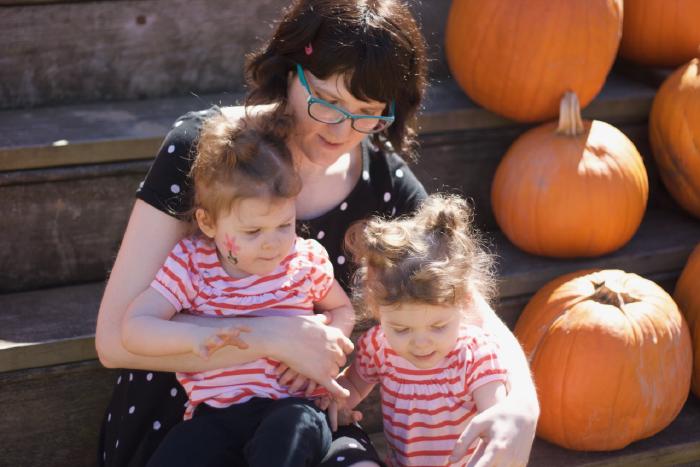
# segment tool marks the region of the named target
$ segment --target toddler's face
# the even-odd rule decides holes
[[[295,227],[295,208],[294,199],[285,199],[247,198],[235,203],[228,214],[219,216],[214,227],[214,240],[220,253],[222,263],[227,271],[234,277],[244,277],[250,275],[265,275],[270,273],[290,251],[296,238]]]
[[[396,306],[379,306],[380,321],[384,332],[390,345],[395,352],[418,368],[423,369],[433,368],[455,347],[458,337],[462,314],[458,307],[439,306],[416,302],[409,302]]]

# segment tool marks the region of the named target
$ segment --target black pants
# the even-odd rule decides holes
[[[173,467],[177,466],[226,467],[242,466],[259,467],[297,467],[318,465],[331,445],[331,432],[324,413],[314,406],[313,402],[298,398],[287,398],[278,400],[255,398],[247,402],[222,409],[212,408],[203,404],[198,407],[192,419],[177,425],[170,431],[148,463],[148,467]]]

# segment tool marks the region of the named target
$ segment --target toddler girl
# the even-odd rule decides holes
[[[247,348],[242,334],[251,330],[243,326],[207,328],[169,320],[177,311],[216,317],[239,316],[307,316],[319,310],[327,313],[333,325],[349,336],[354,322],[354,313],[348,297],[333,277],[333,270],[324,248],[314,240],[300,239],[295,232],[295,198],[302,186],[285,143],[287,124],[271,118],[249,117],[234,124],[222,116],[208,120],[201,134],[190,176],[194,184],[194,216],[199,232],[182,240],[175,246],[150,287],[130,305],[123,323],[124,346],[131,352],[151,356],[192,352],[204,358],[226,345]],[[311,382],[302,390],[292,391],[278,382],[279,363],[268,358],[261,358],[244,364],[212,371],[176,374],[189,397],[185,421],[170,431],[148,465],[199,465],[302,466],[319,464],[330,445],[331,433],[324,414],[305,397],[323,393]]]
[[[506,397],[506,372],[499,361],[497,344],[478,327],[470,323],[469,311],[479,294],[488,297],[494,291],[491,257],[483,251],[471,227],[471,212],[465,201],[455,196],[434,195],[429,197],[414,216],[390,221],[376,219],[363,226],[357,225],[348,232],[346,243],[358,264],[356,290],[371,316],[380,322],[360,338],[353,363],[337,379],[351,392],[348,400],[337,402],[346,413],[366,397],[375,384],[380,384],[384,432],[389,449],[387,463],[393,466],[440,466],[465,464],[464,453],[479,455],[473,447],[461,446],[460,438],[472,416]]]

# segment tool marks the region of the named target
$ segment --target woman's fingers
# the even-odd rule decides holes
[[[315,391],[317,387],[317,383],[316,382],[312,380],[308,380],[308,384],[305,392],[305,396],[307,397],[311,397]]]
[[[478,416],[475,416],[469,423],[456,442],[452,452],[449,458],[450,462],[456,462],[464,458],[469,448],[480,435],[484,427],[478,422]]]

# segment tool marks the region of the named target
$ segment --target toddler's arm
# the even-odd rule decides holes
[[[474,390],[472,395],[476,403],[478,412],[481,413],[487,409],[505,400],[507,395],[506,388],[503,382],[499,381],[494,381],[485,384]],[[463,458],[466,454],[471,445],[471,440],[473,436],[470,429],[470,425],[468,425],[457,441],[450,457],[450,462],[456,462]],[[481,439],[476,450],[472,455],[472,458],[480,458],[487,444],[484,439]],[[485,433],[481,433],[482,437]]]
[[[349,396],[344,399],[336,399],[327,404],[327,407],[321,407],[324,409],[328,408],[329,420],[333,431],[336,431],[338,426],[339,414],[345,414],[345,419],[341,419],[341,424],[348,424],[357,421],[361,418],[361,414],[352,410],[371,392],[375,385],[364,380],[358,373],[356,369],[355,362],[352,362],[337,378],[338,383],[349,391]]]
[[[250,332],[248,328],[240,326],[209,328],[182,322],[170,321],[177,311],[168,300],[155,290],[149,287],[136,298],[129,306],[122,322],[122,338],[124,347],[129,351],[136,354],[147,356],[161,356],[194,353],[205,359],[213,352],[227,345],[233,346],[244,349],[248,345],[239,337],[241,332]]]

